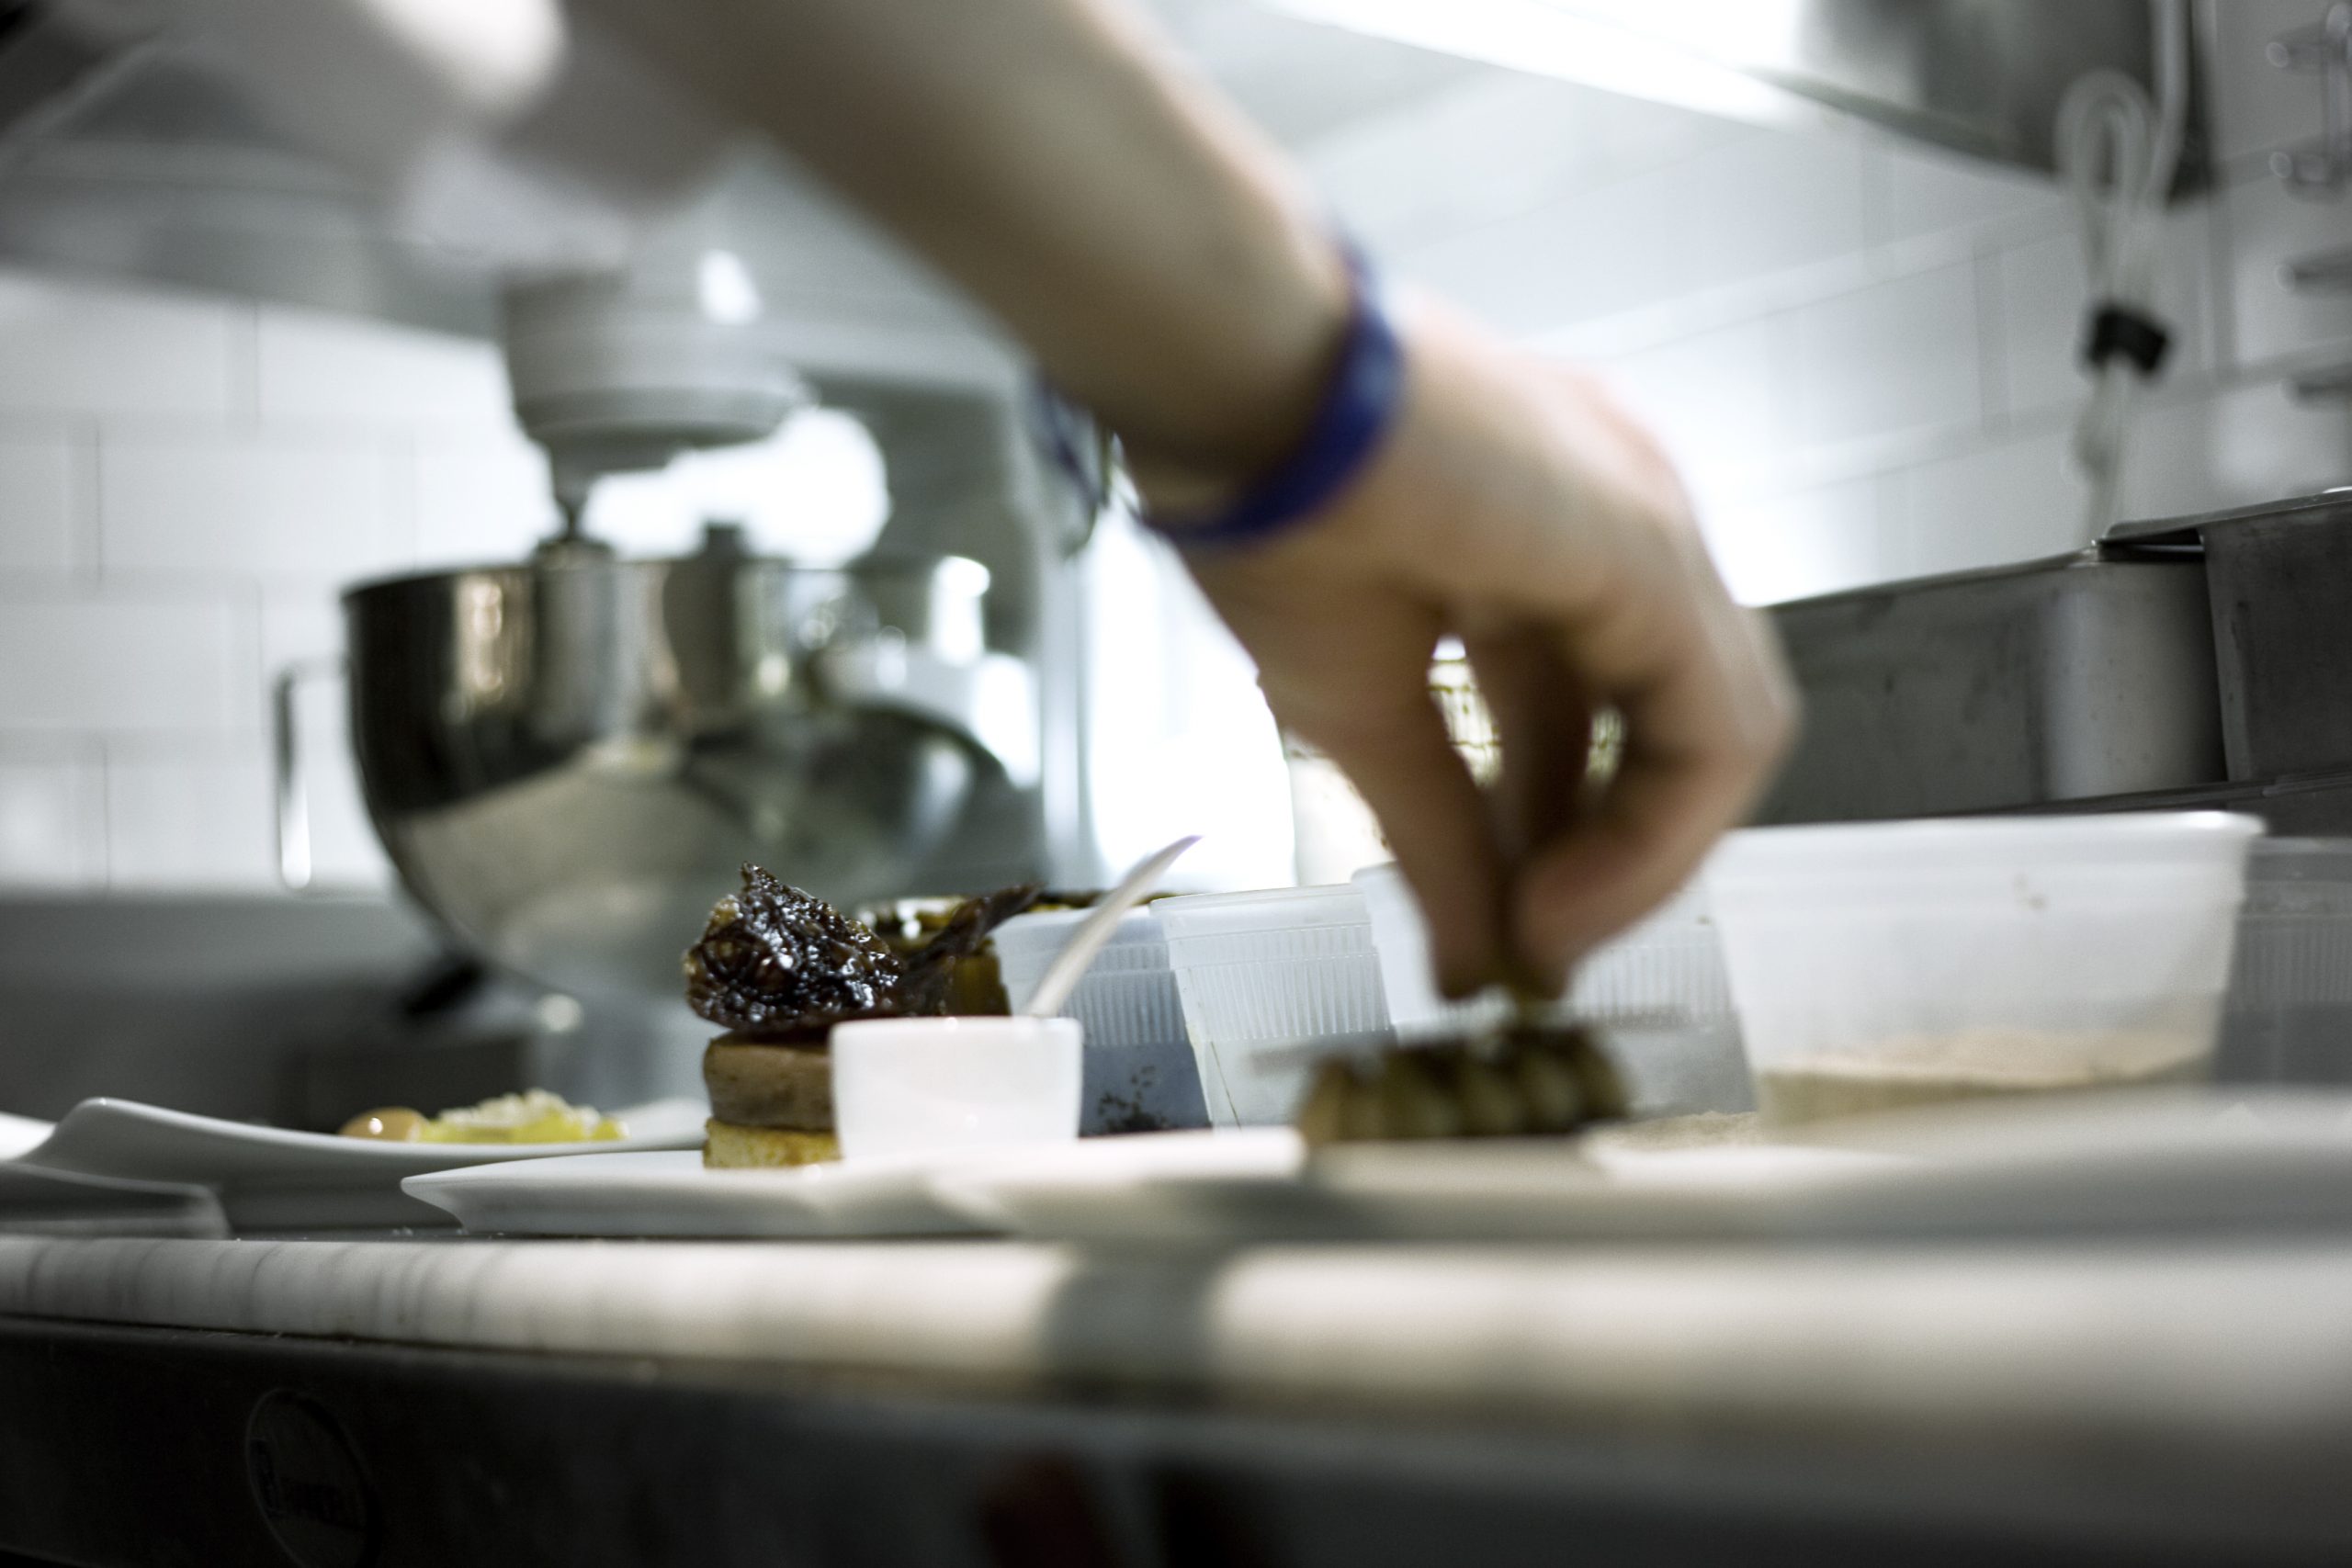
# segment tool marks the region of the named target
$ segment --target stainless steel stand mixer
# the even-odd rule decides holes
[[[675,989],[677,954],[742,862],[756,862],[840,903],[1043,877],[1064,869],[1072,807],[1075,705],[1052,700],[1050,645],[1061,630],[1057,540],[1083,517],[1070,487],[1040,469],[1021,426],[1018,378],[894,375],[852,356],[788,366],[754,321],[713,323],[691,298],[666,299],[644,271],[511,287],[504,339],[520,421],[548,449],[565,527],[524,563],[366,583],[346,592],[352,731],[368,809],[406,887],[471,950],[535,982],[584,998],[660,996]],[[587,497],[604,474],[664,464],[679,451],[759,438],[813,399],[856,413],[876,439],[891,479],[891,515],[872,550],[848,565],[814,567],[750,552],[740,528],[714,522],[697,553],[672,560],[622,560],[578,527]]]

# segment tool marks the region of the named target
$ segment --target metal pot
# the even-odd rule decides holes
[[[533,980],[581,995],[674,991],[679,954],[743,862],[755,861],[841,903],[908,893],[919,866],[955,829],[989,769],[1020,779],[1035,767],[1035,697],[1025,664],[984,649],[981,611],[989,574],[976,562],[953,557],[870,561],[821,570],[746,555],[734,530],[714,528],[701,554],[677,560],[618,561],[595,545],[559,541],[525,566],[415,576],[359,586],[345,594],[352,738],[369,816],[407,889],[479,953]],[[280,678],[282,822],[301,815],[289,677]],[[300,842],[288,846],[290,881],[305,871]]]

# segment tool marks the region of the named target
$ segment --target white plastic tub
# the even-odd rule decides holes
[[[2261,830],[2256,818],[2208,812],[1973,818],[1750,829],[1730,836],[1705,871],[1759,1104],[1769,1117],[1789,1121],[1945,1099],[2202,1077],[2211,1068],[2250,842]]]
[[[835,1025],[830,1033],[836,1124],[843,1156],[847,1160],[1074,1139],[1078,1135],[1082,1054],[1082,1027],[1069,1019],[1013,1017],[918,1017],[857,1020]]]
[[[1153,908],[1128,911],[1060,1010],[1084,1026],[1085,1050],[1081,1130],[1085,1134],[1205,1126],[1207,1115],[1163,928]],[[1013,1009],[1024,1008],[1054,958],[1091,910],[1069,910],[1023,915],[1008,921],[992,935],[1003,982]]]
[[[1365,900],[1352,885],[1168,898],[1154,906],[1167,933],[1171,964],[1212,1125],[1270,1125],[1289,1121],[1321,1051],[1366,1047],[1391,1036]]]
[[[1576,970],[1562,1011],[1600,1026],[1624,1077],[1634,1113],[1646,1116],[1751,1110],[1753,1101],[1719,937],[1702,886],[1694,881],[1641,923],[1593,952]],[[1425,921],[1410,888],[1394,863],[1360,870],[1352,879],[1366,896],[1385,997],[1397,1034],[1408,1037],[1457,1032],[1500,1021],[1509,1005],[1498,997],[1449,1004],[1435,988]]]

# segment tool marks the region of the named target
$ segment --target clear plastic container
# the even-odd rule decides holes
[[[1084,1025],[1085,1049],[1081,1132],[1087,1134],[1205,1126],[1207,1114],[1162,924],[1153,908],[1129,910],[1080,979],[1061,1012]],[[1013,1009],[1024,1008],[1054,958],[1091,910],[1069,910],[1023,915],[1005,923],[992,936],[1003,982]]]
[[[1651,916],[1588,956],[1576,971],[1562,1013],[1600,1025],[1623,1072],[1635,1113],[1646,1116],[1748,1110],[1754,1102],[1720,941],[1702,886],[1694,881]],[[1425,920],[1408,884],[1393,863],[1359,871],[1353,879],[1366,897],[1383,987],[1392,1021],[1400,1037],[1458,1032],[1501,1021],[1509,1005],[1496,997],[1449,1004],[1437,991],[1430,965]]]
[[[2203,812],[1998,818],[1750,829],[1732,835],[1716,852],[1703,878],[1722,936],[1759,1107],[1773,1120],[1796,1121],[1945,1100],[2199,1078],[2211,1070],[2250,842],[2261,830],[2255,818]]]
[[[1164,926],[1185,1020],[1212,1125],[1271,1125],[1289,1121],[1320,1053],[1365,1048],[1391,1038],[1365,901],[1357,887],[1346,885],[1169,898],[1153,906]]]
[[[2252,847],[2217,1076],[2232,1081],[2329,1084],[2352,1083],[2352,839],[2264,839]]]

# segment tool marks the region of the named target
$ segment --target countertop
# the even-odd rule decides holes
[[[792,1506],[891,1520],[935,1491],[902,1456],[910,1431],[934,1444],[957,1496],[982,1497],[1054,1411],[1053,1451],[1078,1455],[1107,1493],[1159,1486],[1172,1454],[1298,1535],[1283,1562],[1369,1562],[1344,1522],[1386,1509],[1398,1529],[1497,1529],[1488,1562],[1549,1561],[1563,1525],[1617,1509],[1619,1547],[1650,1561],[1710,1561],[1768,1525],[1806,1550],[1911,1521],[1884,1549],[1908,1561],[1974,1561],[2027,1538],[2058,1562],[2088,1540],[2138,1560],[2159,1544],[2192,1561],[2344,1560],[2352,1534],[2352,1244],[1743,1247],[1297,1247],[1130,1255],[1008,1241],[746,1243],[515,1241],[477,1238],[158,1240],[0,1236],[0,1356],[21,1391],[1,1448],[40,1426],[104,1454],[125,1439],[92,1427],[85,1389],[175,1380],[232,1455],[288,1387],[324,1403],[379,1489],[433,1490],[537,1463],[535,1530],[594,1517],[614,1476],[635,1467],[630,1506],[648,1520],[703,1516],[646,1501],[797,1473],[795,1439],[824,1457],[836,1491]],[[8,1486],[0,1483],[0,1546],[112,1561],[84,1525],[34,1519],[12,1540]],[[435,1561],[463,1527],[443,1537],[390,1529],[384,1562]],[[736,1441],[715,1464],[695,1436],[748,1423],[779,1431],[773,1450]],[[863,1390],[966,1416],[875,1420]],[[217,1523],[216,1494],[251,1512],[239,1468],[184,1509]],[[695,1561],[759,1561],[756,1533],[695,1550]],[[615,1561],[689,1560],[675,1538],[655,1533]],[[1657,1548],[1697,1510],[1722,1529],[1679,1552]],[[1473,1462],[1449,1443],[1467,1432],[1493,1444]],[[124,1431],[142,1430],[144,1393],[125,1400]],[[447,1456],[479,1435],[481,1451],[453,1473]],[[842,1426],[808,1402],[847,1397]]]
[[[2340,1442],[2352,1438],[2352,1247],[2335,1245],[2187,1247],[1546,1249],[1329,1247],[1131,1258],[1015,1242],[719,1244],[476,1240],[219,1241],[0,1237],[0,1314],[499,1350],[753,1361],[1035,1387],[1116,1384],[1234,1402],[1682,1423],[1887,1424],[1919,1431]]]

